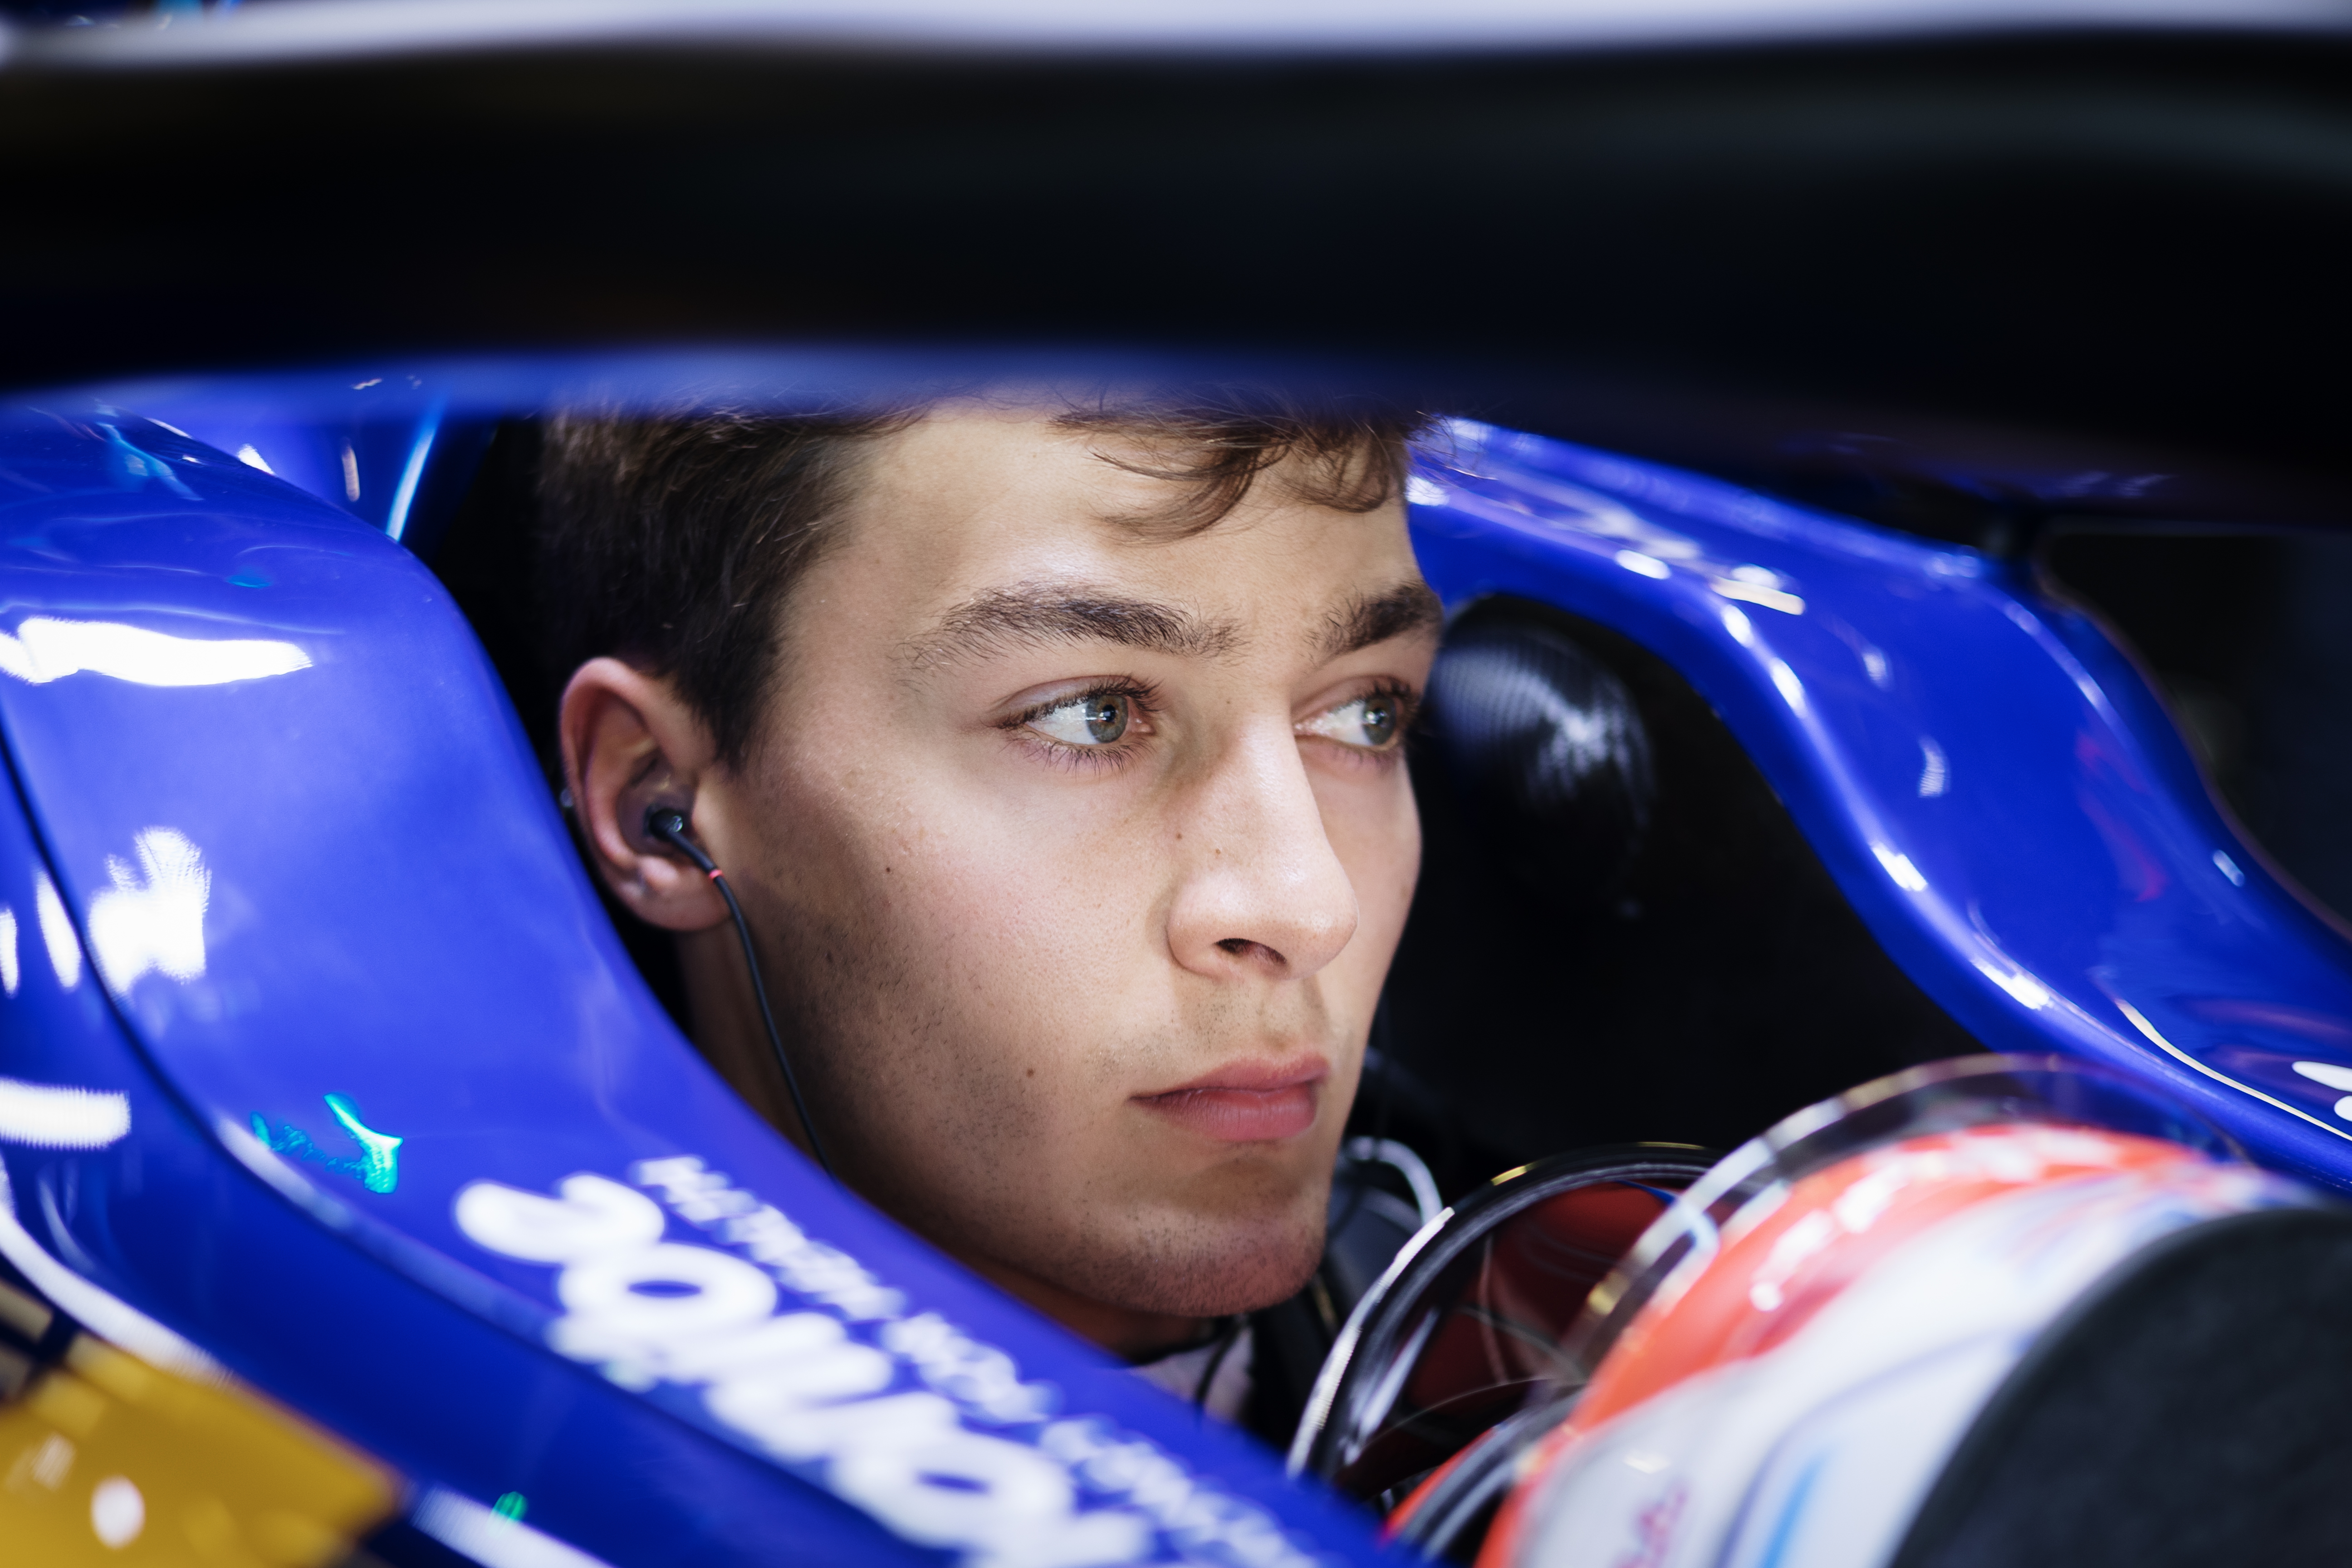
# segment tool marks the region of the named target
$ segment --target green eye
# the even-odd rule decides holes
[[[1122,694],[1095,693],[1055,706],[1029,721],[1032,728],[1049,738],[1074,746],[1099,746],[1118,742],[1125,734],[1130,720],[1131,700]]]
[[[1089,737],[1099,744],[1118,741],[1125,732],[1128,721],[1127,702],[1126,699],[1107,697],[1089,700],[1084,706],[1086,725]]]
[[[1379,752],[1393,749],[1402,731],[1405,716],[1403,700],[1394,692],[1373,692],[1341,704],[1300,725],[1301,732],[1327,738],[1360,751]]]

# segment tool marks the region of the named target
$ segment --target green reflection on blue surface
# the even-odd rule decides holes
[[[255,1136],[274,1152],[313,1163],[333,1172],[353,1177],[372,1193],[391,1194],[398,1181],[397,1152],[404,1139],[367,1127],[349,1096],[330,1092],[321,1098],[333,1117],[362,1151],[357,1159],[334,1155],[319,1147],[307,1131],[288,1122],[274,1129],[257,1111],[249,1118]]]

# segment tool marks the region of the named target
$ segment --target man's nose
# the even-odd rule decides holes
[[[1295,734],[1268,728],[1238,739],[1215,763],[1194,794],[1197,809],[1184,814],[1181,879],[1170,910],[1168,931],[1172,956],[1187,969],[1222,978],[1252,972],[1297,979],[1314,974],[1343,951],[1358,928],[1359,906],[1351,879],[1330,842]]]

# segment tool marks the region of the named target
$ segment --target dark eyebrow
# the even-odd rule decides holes
[[[1317,648],[1326,661],[1412,633],[1439,628],[1444,620],[1442,600],[1423,581],[1416,580],[1398,584],[1377,594],[1359,595],[1328,616]]]
[[[1229,652],[1241,642],[1239,629],[1227,622],[1206,620],[1181,606],[1125,597],[1066,584],[1025,584],[980,594],[945,614],[936,630],[909,647],[910,664],[919,671],[1015,647],[1096,641],[1183,658],[1214,658]]]

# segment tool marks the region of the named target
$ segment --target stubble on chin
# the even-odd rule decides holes
[[[866,1195],[944,1250],[991,1274],[1000,1267],[1108,1308],[1174,1317],[1214,1317],[1270,1307],[1302,1289],[1322,1258],[1328,1201],[1328,1163],[1297,1173],[1281,1159],[1245,1180],[1200,1190],[1198,1173],[1151,1178],[1149,1151],[1154,1142],[1078,1135],[1050,1110],[989,1103],[981,1085],[968,1083],[960,1115],[946,1124],[933,1122],[909,1139],[956,1149],[945,1159],[902,1158],[869,1165]],[[1096,1160],[1069,1159],[1073,1144],[1093,1150]],[[1060,1158],[1041,1152],[1058,1143]]]
[[[1106,1182],[1100,1171],[1079,1172],[1018,1152],[1034,1145],[1026,1136],[1014,1140],[974,1139],[995,1156],[970,1163],[906,1160],[869,1168],[872,1182],[852,1181],[872,1201],[948,1253],[991,1276],[1005,1270],[1107,1307],[1140,1313],[1189,1318],[1217,1317],[1272,1306],[1302,1289],[1322,1258],[1328,1199],[1328,1173],[1292,1182],[1269,1171],[1253,1192],[1226,1192],[1218,1198],[1156,1193],[1130,1169]]]
[[[1262,1309],[1289,1298],[1304,1287],[1322,1258],[1328,1188],[1314,1183],[1315,1191],[1304,1193],[1280,1215],[1239,1215],[1187,1212],[1087,1215],[1082,1237],[1056,1257],[1017,1265],[1079,1295],[1129,1310],[1183,1317],[1213,1317]]]
[[[1328,1200],[1328,1163],[1298,1174],[1269,1168],[1217,1194],[1154,1192],[1129,1163],[1141,1152],[1131,1140],[1075,1139],[1126,1169],[1074,1169],[1042,1149],[1073,1152],[1060,1092],[1023,1073],[1024,1052],[995,1036],[1003,1016],[951,984],[937,952],[856,905],[829,921],[804,908],[770,924],[774,931],[772,993],[827,1145],[853,1188],[945,1251],[992,1274],[992,1264],[1108,1307],[1179,1317],[1214,1317],[1271,1306],[1301,1289],[1321,1259]],[[1092,1051],[1056,1064],[1049,1053],[1036,1059],[1038,1075],[1099,1070]]]

